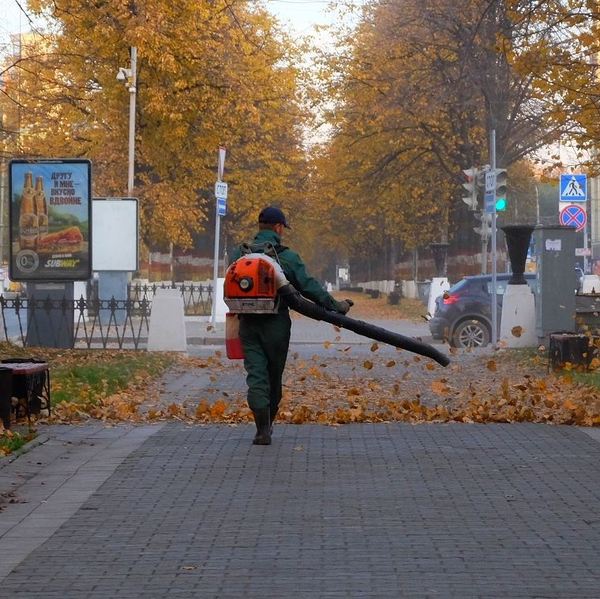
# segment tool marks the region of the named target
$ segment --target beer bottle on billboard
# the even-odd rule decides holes
[[[35,205],[33,181],[33,173],[28,171],[25,175],[24,185],[22,193],[19,218],[19,245],[20,249],[35,249],[38,235],[38,219],[35,210]]]
[[[47,202],[44,190],[44,186],[43,177],[36,177],[35,190],[35,210],[38,221],[38,241],[45,237],[48,233],[48,219]]]

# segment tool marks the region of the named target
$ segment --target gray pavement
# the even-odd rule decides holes
[[[0,513],[1,597],[63,598],[154,597],[597,597],[600,580],[600,443],[578,428],[537,425],[449,425],[363,424],[338,427],[279,425],[271,447],[253,447],[251,426],[190,426],[173,422],[161,427],[53,427],[47,430],[48,441],[0,468],[3,488],[18,475],[22,482],[12,487],[18,503],[4,504]]]
[[[337,340],[339,343],[354,344],[371,344],[372,341],[351,331],[343,329],[336,330],[331,324],[313,320],[293,312],[291,342],[306,344]],[[185,322],[187,339],[190,346],[221,344],[224,340],[224,323],[211,324],[208,317],[186,317]],[[426,322],[414,322],[406,320],[393,320],[371,319],[369,323],[409,337],[420,337],[424,342],[431,343],[432,339]]]
[[[25,453],[0,459],[0,576],[0,580],[5,576],[72,516],[91,495],[114,471],[121,461],[143,442],[148,436],[158,430],[157,426],[130,426],[110,427],[100,424],[67,427],[61,426],[45,427],[44,431],[32,444],[32,449]],[[0,597],[3,591],[0,583]]]
[[[598,598],[600,585],[600,430],[530,424],[495,425],[441,424],[361,424],[338,426],[277,424],[271,447],[252,447],[253,425],[187,425],[179,421],[144,426],[91,424],[43,427],[36,446],[16,458],[0,458],[0,598],[192,598],[449,597]],[[194,368],[165,377],[161,393],[166,404],[243,393],[244,378],[240,363],[211,372],[209,368]],[[295,323],[296,339],[290,351],[308,359],[312,354],[333,355],[351,339],[334,339],[340,334],[321,322],[315,326]],[[362,339],[350,351],[359,360],[370,353],[370,341]],[[197,346],[193,353],[210,357],[217,347]],[[331,349],[315,345],[333,340]],[[340,376],[350,365],[340,361]],[[411,334],[400,321],[398,332]],[[382,345],[380,353],[396,351]]]

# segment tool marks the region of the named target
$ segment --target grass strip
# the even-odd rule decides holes
[[[52,406],[62,402],[70,402],[94,404],[113,394],[126,389],[132,384],[155,379],[174,363],[177,358],[173,354],[141,351],[61,349],[41,348],[24,348],[3,342],[0,346],[0,359],[21,357],[41,359],[49,363],[51,380],[51,396]]]
[[[510,354],[513,360],[541,375],[550,371],[549,366],[549,358],[547,349],[533,348],[524,348],[518,349],[510,350]],[[600,370],[594,369],[595,363],[593,360],[590,369],[586,370],[584,365],[571,364],[567,364],[564,368],[552,371],[555,376],[562,377],[580,384],[596,389],[600,389]]]
[[[22,435],[19,433],[7,430],[3,430],[0,433],[0,457],[8,455],[24,446],[28,441],[35,437],[35,434]]]
[[[68,363],[56,365],[52,372],[52,403],[56,404],[64,401],[90,404],[94,405],[102,399],[120,391],[127,389],[132,383],[139,383],[145,380],[149,381],[159,376],[173,363],[174,357],[167,354],[159,354],[144,352],[109,352],[109,355],[76,356],[70,359]]]

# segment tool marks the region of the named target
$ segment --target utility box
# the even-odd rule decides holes
[[[548,342],[550,333],[575,331],[576,294],[577,286],[575,264],[576,228],[557,225],[538,226],[534,231],[535,252],[538,270],[536,296],[536,333],[539,340],[544,343]]]
[[[27,346],[35,346],[57,348],[72,348],[74,341],[74,282],[28,282],[27,287]]]

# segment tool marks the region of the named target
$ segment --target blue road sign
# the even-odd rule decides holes
[[[560,215],[559,216],[561,225],[573,227],[578,231],[581,231],[584,227],[587,221],[587,216],[585,211],[581,206],[575,205],[568,205],[560,211]]]
[[[217,198],[217,212],[219,216],[225,216],[227,211],[227,207],[226,200],[225,198]]]
[[[587,199],[587,175],[583,174],[560,174],[560,202],[585,202]]]

